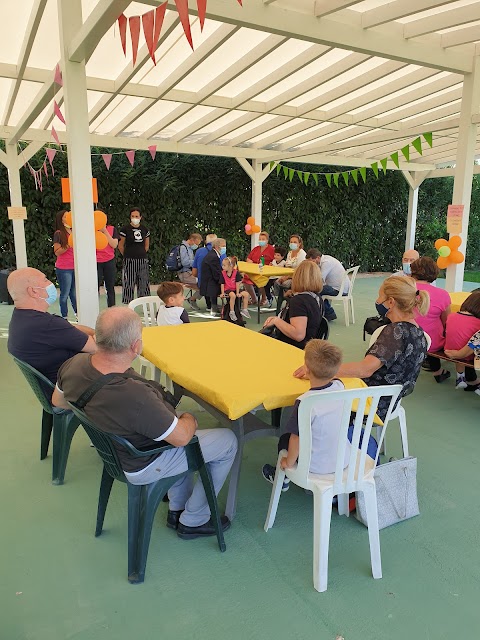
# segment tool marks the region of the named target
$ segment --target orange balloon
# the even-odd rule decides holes
[[[72,225],[72,215],[71,211],[69,211],[64,214],[64,224],[70,227],[71,229]]]
[[[94,223],[95,231],[98,231],[106,226],[107,222],[107,217],[105,213],[99,210],[95,210],[97,211],[94,211]]]
[[[101,250],[105,249],[108,244],[108,242],[107,238],[104,233],[101,232],[97,230],[95,234],[95,242],[96,248],[97,250]]]
[[[438,257],[437,260],[437,266],[441,269],[446,269],[449,265],[451,260],[450,259],[451,256],[447,257]]]
[[[462,240],[460,236],[456,235],[450,238],[448,243],[451,249],[458,249],[461,244],[462,244]]]
[[[67,242],[70,247],[73,247],[73,234],[69,234]]]
[[[254,217],[249,216],[247,220],[247,224],[251,224],[249,225],[253,226],[255,225],[255,221]]]
[[[453,250],[450,255],[449,257],[451,262],[457,264],[461,263],[464,259],[464,254],[457,250]]]
[[[438,239],[435,241],[435,245],[434,245],[437,250],[441,248],[443,246],[447,246],[448,244],[448,243],[445,239],[441,238],[443,239]]]
[[[252,232],[255,233],[259,233],[261,231],[261,227],[257,225],[253,225],[252,228]]]
[[[251,236],[253,232],[251,228],[250,230],[248,230],[247,229],[246,234],[250,236],[250,234]]]

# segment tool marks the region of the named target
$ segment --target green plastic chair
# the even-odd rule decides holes
[[[52,484],[57,485],[63,484],[72,438],[80,423],[72,411],[54,412],[50,399],[54,389],[52,382],[34,368],[25,362],[13,357],[13,359],[20,369],[43,408],[42,420],[41,443],[40,460],[46,459],[53,428],[53,451]]]
[[[209,469],[204,460],[198,439],[195,435],[185,448],[188,464],[188,471],[147,485],[133,485],[127,480],[119,462],[114,443],[118,443],[128,450],[129,454],[136,458],[150,456],[154,453],[159,453],[175,448],[171,445],[142,450],[138,450],[126,439],[100,430],[74,403],[69,403],[73,411],[84,428],[101,458],[104,465],[100,486],[95,534],[96,538],[101,535],[106,511],[111,490],[114,480],[118,480],[127,484],[128,494],[128,581],[132,584],[144,583],[146,565],[153,522],[158,506],[171,487],[188,473],[198,471],[204,487],[216,532],[218,545],[222,553],[226,549],[218,505]]]

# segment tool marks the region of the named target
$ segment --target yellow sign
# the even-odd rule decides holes
[[[26,220],[27,218],[27,211],[26,207],[7,207],[8,213],[8,218],[11,220]]]
[[[447,232],[454,235],[462,233],[462,224],[464,209],[464,205],[449,205],[447,212]]]

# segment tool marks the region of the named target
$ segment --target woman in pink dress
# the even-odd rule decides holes
[[[56,214],[56,230],[53,239],[53,247],[56,258],[55,267],[60,293],[59,301],[61,314],[64,319],[67,319],[68,313],[68,299],[69,297],[75,316],[77,313],[77,309],[75,285],[74,256],[73,250],[68,243],[68,239],[71,233],[71,228],[65,224],[65,217],[66,211],[62,210]]]
[[[424,317],[415,312],[415,319],[417,323],[431,338],[430,352],[435,352],[443,350],[445,343],[445,329],[447,318],[450,312],[451,299],[448,292],[431,284],[438,277],[439,269],[433,259],[428,257],[422,257],[411,264],[411,276],[416,281],[417,289],[427,291],[430,297],[430,306],[428,312]],[[427,356],[427,361],[437,383],[441,383],[450,377],[450,372],[442,368],[440,359],[433,356]]]
[[[480,330],[480,291],[476,291],[471,293],[462,304],[459,312],[450,314],[447,319],[446,328],[445,352],[458,351],[464,348],[469,342],[472,335]],[[456,388],[459,389],[463,388],[467,391],[476,391],[479,387],[479,383],[475,369],[460,364],[456,364]],[[464,358],[473,364],[474,356],[473,352]]]

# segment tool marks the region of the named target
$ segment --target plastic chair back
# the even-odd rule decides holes
[[[312,448],[311,418],[313,408],[320,404],[325,406],[333,403],[341,418],[335,470],[333,481],[333,495],[361,491],[362,482],[366,474],[367,450],[370,436],[379,401],[383,397],[389,397],[390,401],[378,447],[375,463],[376,464],[392,409],[402,389],[401,385],[382,386],[327,392],[312,392],[299,403],[299,433],[300,447],[297,468],[288,470],[287,475],[296,484],[308,489]],[[345,456],[348,440],[347,436],[353,413],[354,419],[353,431],[348,466],[344,468]],[[362,445],[359,449],[359,443],[363,429]]]
[[[329,324],[325,317],[323,315],[322,317],[319,329],[316,337],[317,339],[328,340],[329,334]]]
[[[368,348],[370,348],[376,341],[383,330],[388,325],[384,325],[379,327],[373,332],[373,333],[370,338]],[[427,351],[428,351],[431,345],[431,338],[428,333],[424,332],[425,337],[427,344]]]
[[[358,266],[353,267],[346,270],[339,293],[339,296],[343,296],[344,291],[346,286],[347,280],[349,280],[349,289],[345,296],[352,297],[354,285],[359,268],[359,264]]]
[[[54,389],[53,383],[37,370],[25,362],[13,357],[14,361],[20,369],[43,408],[48,413],[53,414],[51,399]]]
[[[158,325],[156,320],[159,308],[164,303],[156,296],[145,296],[132,300],[127,307],[137,312],[137,310],[140,306],[142,310],[142,319],[144,326],[148,327]]]

